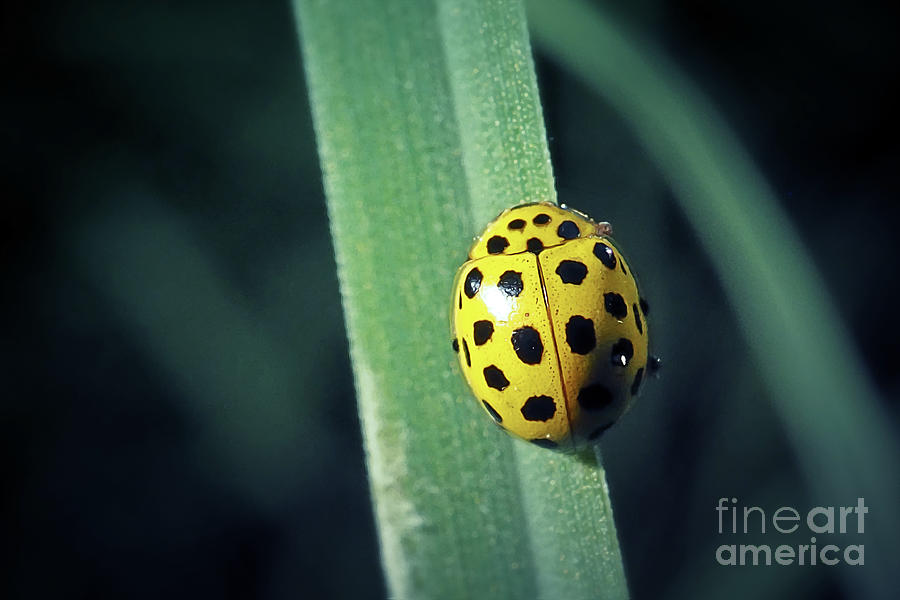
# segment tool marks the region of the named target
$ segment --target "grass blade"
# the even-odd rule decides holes
[[[618,598],[627,594],[603,474],[592,456],[580,461],[507,439],[486,422],[461,381],[448,340],[447,317],[450,282],[473,234],[505,206],[555,196],[521,3],[511,1],[473,2],[364,1],[352,4],[312,0],[298,0],[296,5],[329,208],[384,567],[392,595],[401,598],[519,597]]]

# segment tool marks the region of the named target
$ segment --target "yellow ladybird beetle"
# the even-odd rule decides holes
[[[504,430],[540,446],[571,452],[591,445],[628,409],[641,386],[645,371],[658,363],[648,353],[647,306],[639,294],[634,274],[613,241],[609,223],[598,223],[578,211],[545,201],[507,209],[491,222],[475,242],[454,280],[451,325],[452,345],[459,355],[460,367],[479,404]]]

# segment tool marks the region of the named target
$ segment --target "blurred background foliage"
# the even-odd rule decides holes
[[[330,241],[294,23],[289,3],[175,3],[53,2],[37,7],[7,6],[3,11],[5,216],[2,243],[7,323],[3,343],[4,400],[1,413],[3,597],[317,597],[384,598]],[[665,359],[665,370],[628,417],[605,437],[603,450],[626,568],[633,597],[853,597],[837,568],[813,567],[727,569],[716,565],[716,500],[725,495],[765,507],[851,504],[858,492],[849,489],[845,498],[811,498],[719,282],[658,171],[617,114],[592,92],[537,51],[538,73],[561,200],[614,224],[651,302],[656,349]],[[716,102],[774,188],[818,266],[861,355],[896,430],[900,381],[896,367],[899,332],[895,220],[898,192],[897,41],[885,4],[844,5],[643,0],[604,6],[675,61]]]

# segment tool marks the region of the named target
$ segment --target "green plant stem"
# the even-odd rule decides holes
[[[522,7],[518,1],[363,1],[351,3],[297,0],[296,6],[329,209],[383,563],[392,598],[620,598],[627,594],[602,468],[511,440],[489,424],[464,385],[450,349],[447,317],[451,282],[473,235],[503,208],[521,202],[555,197]]]

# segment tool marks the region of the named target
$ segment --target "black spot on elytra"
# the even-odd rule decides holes
[[[509,382],[502,371],[494,365],[489,366],[484,368],[483,371],[484,378],[488,386],[501,391],[508,387]]]
[[[474,323],[473,330],[473,334],[475,345],[478,346],[482,345],[490,339],[494,330],[492,322],[487,320],[481,320]]]
[[[580,390],[577,400],[580,406],[587,411],[598,411],[603,409],[610,405],[613,401],[613,396],[608,387],[601,383],[594,383],[586,386]]]
[[[552,398],[545,395],[529,397],[521,408],[521,412],[524,418],[529,421],[537,421],[546,422],[554,417],[556,410],[556,404]]]
[[[545,225],[550,222],[551,219],[550,216],[542,212],[533,218],[533,223],[536,225]]]
[[[459,294],[458,301],[458,308],[461,309],[462,309],[462,294]]]
[[[649,313],[649,305],[646,300],[642,297],[639,300],[640,306],[643,313],[646,317]]]
[[[508,229],[513,230],[520,230],[525,227],[526,223],[523,219],[516,219],[508,223]]]
[[[509,245],[508,241],[505,237],[499,236],[492,236],[487,242],[487,250],[489,254],[499,254],[503,252]]]
[[[596,342],[593,321],[578,315],[573,315],[566,324],[566,340],[573,353],[578,354],[585,355],[592,351],[596,346]]]
[[[573,221],[567,220],[561,223],[557,229],[558,236],[564,239],[569,240],[574,239],[579,237],[580,231],[577,225]]]
[[[507,297],[518,297],[523,289],[523,282],[521,277],[521,273],[509,270],[503,273],[499,279],[498,283],[498,287]]]
[[[533,365],[541,362],[543,350],[544,349],[540,335],[538,331],[531,327],[526,326],[515,330],[511,336],[511,343],[519,359],[524,363]]]
[[[562,283],[580,285],[587,275],[587,267],[583,263],[570,260],[563,260],[556,269],[556,273],[561,277]]]
[[[628,273],[625,267],[624,260],[620,260],[619,263],[619,265],[623,273],[623,274],[628,275]]]
[[[544,438],[538,438],[530,441],[534,444],[540,447],[550,449],[554,449],[558,447],[558,444],[552,440]]]
[[[632,308],[634,318],[637,329],[642,336],[643,333],[643,326],[642,321],[639,314],[637,305],[633,303]]]
[[[613,425],[613,423],[608,423],[597,428],[588,436],[588,440],[593,442],[597,440],[601,435]]]
[[[637,395],[641,384],[644,370],[644,368],[639,368],[635,375],[631,388],[631,395],[633,396]]]
[[[604,304],[606,312],[621,321],[627,316],[627,306],[623,298],[620,294],[613,292],[608,292],[604,294]]]
[[[469,350],[468,345],[465,339],[463,339],[462,343],[464,354],[468,368],[472,366],[470,353]]]
[[[528,251],[537,254],[541,252],[544,248],[544,246],[540,239],[536,238],[530,238],[527,242],[526,246]]]
[[[596,257],[609,269],[614,269],[617,262],[614,252],[609,246],[601,242],[597,242],[594,247],[593,252]]]
[[[457,339],[453,339],[452,342],[452,347],[454,352],[457,353],[459,352],[459,343]]]
[[[482,400],[484,406],[492,418],[498,423],[502,423],[502,418],[500,414],[486,401]]]
[[[620,338],[617,342],[613,344],[611,354],[611,361],[613,365],[623,367],[627,366],[633,356],[634,351],[631,341],[625,338]]]
[[[469,299],[473,298],[477,293],[481,286],[483,276],[478,268],[473,268],[466,277],[464,284],[464,292]]]

